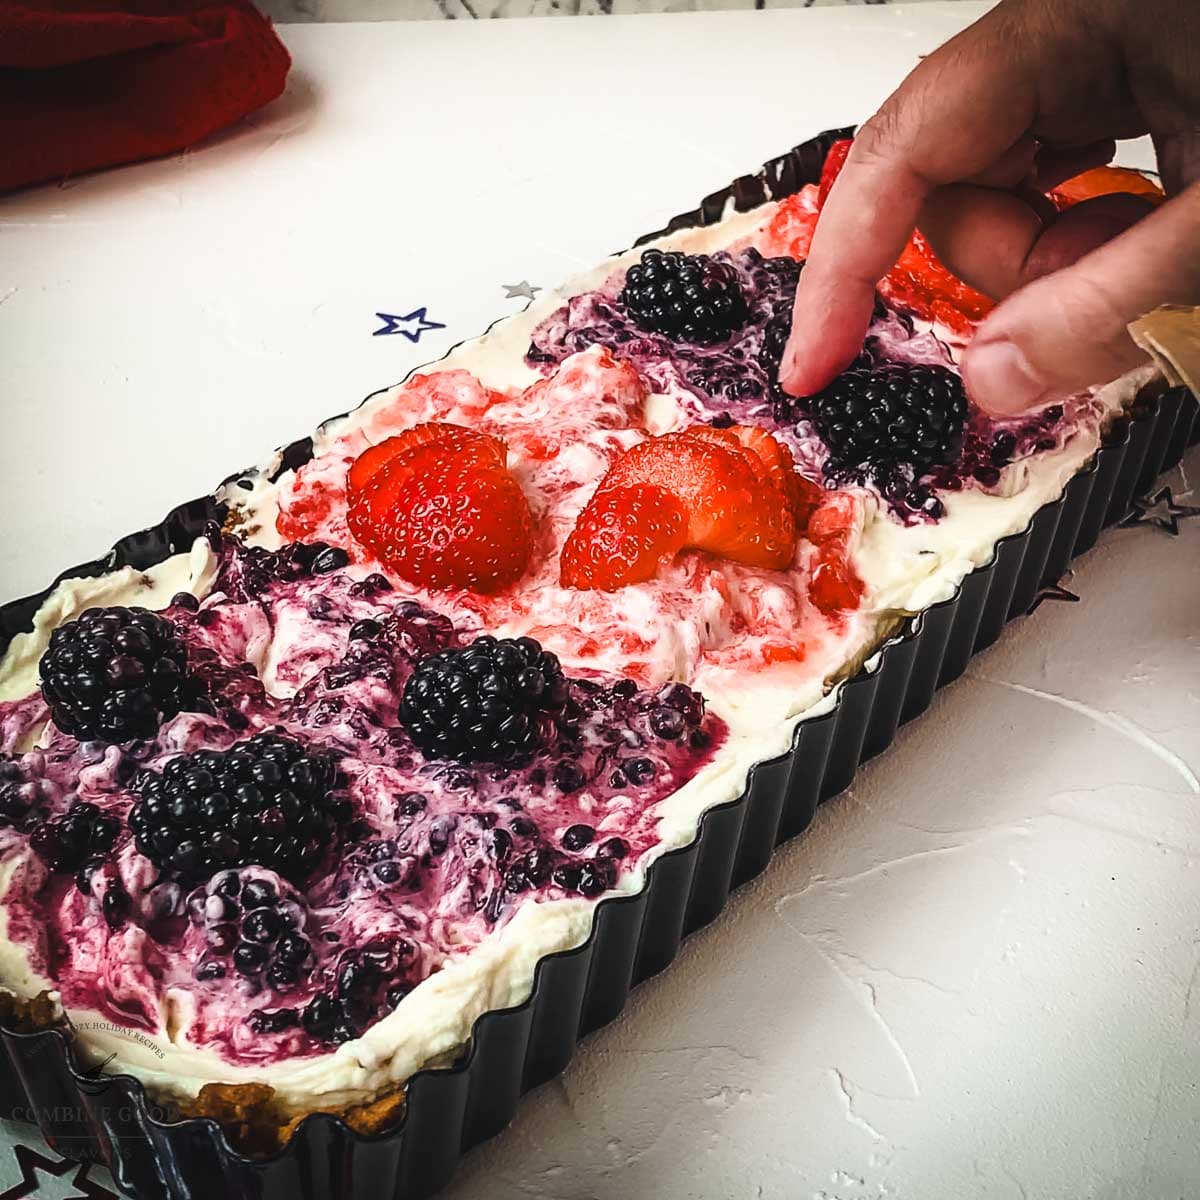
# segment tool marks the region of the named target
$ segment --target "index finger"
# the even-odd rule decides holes
[[[916,68],[856,136],[848,158],[824,205],[798,288],[792,330],[780,372],[781,385],[794,395],[809,395],[821,389],[857,356],[870,320],[876,284],[897,261],[916,224],[923,203],[934,187],[979,175],[1020,140],[1033,123],[1037,109],[1037,84],[1004,4],[933,53]]]

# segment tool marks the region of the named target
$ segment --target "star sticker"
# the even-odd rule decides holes
[[[1076,603],[1080,601],[1080,597],[1059,584],[1040,588],[1026,614],[1031,615],[1040,605],[1044,601],[1062,601]]]
[[[523,280],[513,285],[504,284],[500,285],[505,289],[505,299],[524,298],[532,301],[535,297],[537,292],[543,290],[540,286],[532,285],[527,280]]]
[[[1188,517],[1200,515],[1200,506],[1189,506],[1178,504],[1174,499],[1170,486],[1164,486],[1157,493],[1133,500],[1133,509],[1120,523],[1122,527],[1140,524],[1151,524],[1168,532],[1173,536],[1179,536],[1179,521]]]
[[[375,314],[384,324],[373,332],[373,336],[380,336],[398,333],[414,344],[418,343],[423,333],[446,328],[444,324],[438,323],[427,319],[427,307],[423,306],[408,314],[401,316],[380,312]],[[416,321],[416,328],[403,327]]]
[[[13,1151],[22,1179],[12,1187],[0,1193],[0,1200],[21,1200],[26,1197],[49,1200],[49,1193],[43,1190],[37,1172],[42,1172],[71,1186],[73,1192],[62,1200],[118,1200],[117,1194],[87,1177],[94,1164],[66,1159],[55,1160],[47,1158],[30,1147],[18,1143],[13,1146]],[[73,1172],[70,1179],[65,1178]]]

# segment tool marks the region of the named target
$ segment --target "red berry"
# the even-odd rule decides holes
[[[594,497],[580,516],[563,549],[561,560],[561,582],[564,587],[607,590],[649,580],[683,548],[687,524],[686,513],[672,495],[659,487],[644,484],[614,488]]]
[[[397,459],[383,467],[350,510],[350,529],[389,569],[412,582],[432,589],[465,588],[480,592],[492,592],[515,581],[523,573],[532,553],[534,536],[532,513],[518,483],[505,468],[480,463],[471,449],[434,455],[437,447],[429,447],[421,456],[418,470],[409,468],[409,460]]]
[[[579,518],[563,553],[563,582],[568,586],[615,588],[650,579],[664,559],[685,546],[750,565],[782,570],[793,561],[797,529],[788,482],[782,474],[790,457],[784,447],[768,448],[760,439],[777,446],[768,434],[735,426],[727,431],[703,427],[649,439],[632,447],[613,465]],[[685,522],[681,537],[675,524],[677,511]],[[608,551],[615,556],[605,563]]]

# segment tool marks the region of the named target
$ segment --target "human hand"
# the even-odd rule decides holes
[[[996,414],[1012,413],[1116,376],[1145,359],[1125,330],[1128,323],[1164,302],[1200,304],[1200,6],[1193,0],[1007,0],[922,62],[860,132],[822,211],[797,294],[792,332],[779,375],[784,388],[797,396],[819,391],[859,353],[873,305],[875,285],[896,261],[916,225],[951,271],[1001,303],[980,325],[961,363],[967,388],[978,405]],[[1153,138],[1168,202],[1155,208],[1145,196],[1099,196],[1056,214],[1041,193],[1080,172],[1111,160],[1117,140],[1147,133]]]

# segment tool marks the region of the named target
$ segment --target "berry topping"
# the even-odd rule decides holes
[[[220,564],[213,590],[224,594],[236,602],[258,600],[271,587],[339,571],[349,563],[349,556],[342,548],[319,542],[289,542],[276,551],[257,546],[244,544],[225,534],[213,524],[205,534],[220,554]],[[199,605],[192,597],[190,604],[177,595],[171,603],[195,612]]]
[[[453,426],[429,424],[370,448],[352,465],[348,479],[348,525],[354,537],[391,570],[414,583],[434,589],[463,588],[489,593],[512,583],[524,572],[533,550],[533,518],[521,487],[504,465],[505,449],[496,439]],[[419,441],[409,438],[420,430]]]
[[[305,931],[306,912],[299,898],[284,880],[267,876],[252,869],[221,871],[188,898],[188,911],[192,924],[204,932],[205,952],[193,971],[197,980],[210,981],[224,978],[232,972],[283,993],[291,990],[310,973],[313,961],[312,945]]]
[[[562,586],[613,589],[650,578],[678,541],[675,513],[686,516],[682,545],[755,566],[780,569],[792,563],[797,532],[795,514],[798,497],[788,450],[761,431],[734,426],[726,429],[699,426],[686,431],[647,440],[632,447],[613,465],[584,509],[562,551]]]
[[[41,691],[59,729],[82,740],[120,742],[153,737],[162,721],[182,711],[208,707],[188,673],[185,647],[171,621],[141,608],[92,608],[52,632],[47,651],[41,662]]]
[[[299,1014],[300,1024],[311,1037],[320,1042],[339,1044],[357,1037],[384,1012],[394,1008],[408,991],[408,986],[398,978],[413,950],[412,944],[405,939],[394,935],[377,937],[359,948],[344,952],[334,967],[329,988],[315,995]]]
[[[531,638],[498,640],[484,635],[462,649],[445,650],[420,660],[404,688],[399,716],[416,745],[429,757],[498,762],[528,754],[543,740],[542,720],[561,710],[566,698],[566,685],[558,660]]]
[[[851,496],[845,493],[827,493],[826,499],[813,514],[808,524],[807,535],[816,550],[809,581],[809,595],[815,607],[830,617],[857,608],[865,588],[851,561],[850,545],[857,533],[860,517],[859,508]]]
[[[727,263],[719,262],[705,255],[689,255],[652,249],[644,252],[641,261],[628,269],[620,298],[630,316],[643,329],[664,334],[678,340],[702,344],[711,344],[727,337],[744,323],[747,312],[736,274]]]
[[[334,759],[328,754],[307,750],[294,740],[273,734],[260,734],[225,751],[203,750],[173,758],[160,773],[144,770],[133,786],[139,798],[127,817],[139,851],[167,873],[185,882],[201,880],[224,867],[256,864],[300,882],[312,872],[348,816],[346,802],[333,796],[340,782]]]
[[[33,777],[33,773],[23,767],[19,762],[0,752],[0,827],[26,828],[32,815],[45,792],[52,789],[52,785],[41,779]]]
[[[105,815],[96,805],[78,800],[66,813],[43,822],[34,828],[30,837],[30,846],[54,872],[76,872],[89,860],[104,855],[112,848],[121,829],[120,821],[116,817]]]
[[[828,479],[887,479],[896,467],[910,468],[913,478],[922,475],[934,466],[951,462],[960,450],[967,411],[966,397],[959,375],[945,367],[888,365],[872,371],[861,369],[848,370],[811,401],[811,420],[830,453],[824,470]]]

